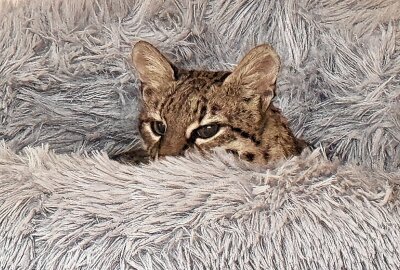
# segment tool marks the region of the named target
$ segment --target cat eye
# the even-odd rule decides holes
[[[154,134],[159,135],[157,136],[162,136],[164,135],[166,131],[166,127],[164,123],[160,121],[155,121],[151,122],[151,128]]]
[[[220,126],[216,124],[209,124],[211,125],[207,125],[199,127],[195,132],[196,132],[197,138],[205,139],[213,137],[219,130],[220,128]]]

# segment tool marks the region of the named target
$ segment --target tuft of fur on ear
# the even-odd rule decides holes
[[[174,72],[173,68],[171,64],[154,46],[147,42],[143,41],[138,41],[134,46],[132,50],[132,61],[137,71],[139,76],[139,80],[145,85],[155,89],[159,88],[167,83],[175,80],[174,76]]]
[[[224,82],[224,84],[233,84],[244,88],[246,94],[261,96],[264,108],[267,108],[275,94],[276,81],[280,66],[280,59],[273,47],[267,44],[263,44],[256,47],[249,51],[239,63],[232,73],[228,76]]]

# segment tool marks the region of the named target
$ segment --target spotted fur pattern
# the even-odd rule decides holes
[[[275,85],[280,63],[279,58],[273,48],[268,45],[261,45],[251,50],[232,72],[186,70],[180,69],[171,64],[156,48],[147,42],[141,41],[134,46],[132,53],[132,59],[141,81],[143,101],[143,107],[140,116],[139,128],[147,151],[152,158],[170,155],[180,155],[189,149],[197,149],[204,153],[216,147],[223,148],[247,161],[264,164],[300,153],[305,146],[304,142],[294,137],[279,109],[272,105],[271,101],[275,93]],[[211,124],[216,124],[219,128],[215,135],[209,138],[199,138],[194,131]],[[157,135],[152,128],[153,122],[161,122],[166,126],[165,135]]]

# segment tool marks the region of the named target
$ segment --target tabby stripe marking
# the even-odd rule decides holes
[[[256,136],[247,132],[242,130],[242,129],[236,127],[228,126],[232,131],[237,133],[244,138],[249,139],[257,145],[257,146],[261,144],[260,140],[256,139]]]

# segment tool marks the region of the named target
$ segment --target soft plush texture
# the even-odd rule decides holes
[[[210,1],[166,0],[160,1],[108,0],[33,0],[18,1],[13,5],[0,2],[0,138],[6,141],[0,147],[0,269],[400,269],[399,257],[400,105],[400,6],[399,0],[245,1]],[[229,69],[251,48],[260,43],[271,43],[281,56],[282,64],[275,103],[282,108],[296,134],[303,137],[318,149],[313,152],[305,152],[302,157],[284,161],[275,168],[250,166],[221,151],[206,158],[195,154],[185,157],[171,158],[146,165],[129,166],[112,161],[106,156],[141,148],[136,123],[140,102],[138,84],[129,57],[132,43],[143,38],[153,43],[179,65],[186,68]],[[98,149],[104,154],[82,155]]]
[[[186,158],[172,158],[145,166],[127,166],[110,160],[104,155],[97,154],[92,157],[56,155],[43,149],[27,149],[20,156],[1,146],[0,163],[0,269],[7,269],[386,269],[400,269],[400,216],[397,186],[400,182],[398,175],[367,171],[355,166],[341,166],[326,159],[318,150],[282,163],[278,168],[270,170],[249,167],[222,153],[205,158],[194,155]]]

